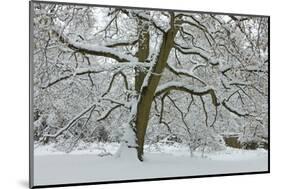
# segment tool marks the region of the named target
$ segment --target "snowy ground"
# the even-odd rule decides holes
[[[73,152],[67,154],[63,152],[56,151],[53,146],[35,147],[34,168],[34,184],[38,185],[93,182],[136,179],[188,176],[233,173],[264,171],[268,169],[267,151],[261,149],[252,151],[243,150],[228,148],[224,151],[212,152],[206,152],[203,158],[199,152],[194,157],[190,157],[188,150],[181,146],[170,146],[146,147],[145,159],[142,163],[136,160],[129,160],[108,155],[102,157],[97,154],[105,155],[109,152],[113,153],[118,149],[118,144],[105,145],[103,144],[96,144],[91,146],[78,148]]]

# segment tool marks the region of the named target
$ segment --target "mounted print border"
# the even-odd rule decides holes
[[[30,1],[29,36],[30,105],[29,150],[29,169],[30,188],[68,186],[191,178],[270,173],[270,16],[258,15],[162,9],[152,8],[101,5],[45,1]]]

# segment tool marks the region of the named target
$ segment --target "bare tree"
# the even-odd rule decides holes
[[[98,123],[109,119],[114,120],[112,113],[118,111],[119,115],[125,112],[122,120],[131,132],[135,140],[125,139],[123,146],[136,151],[138,159],[143,162],[144,145],[147,127],[156,117],[158,124],[164,124],[170,132],[176,123],[183,126],[188,137],[192,139],[191,126],[198,119],[187,119],[187,115],[194,111],[205,117],[202,121],[209,130],[221,126],[225,120],[224,116],[230,116],[234,120],[242,119],[245,123],[256,120],[266,127],[268,88],[268,44],[268,21],[265,17],[231,16],[215,14],[205,14],[168,11],[157,11],[119,8],[103,8],[67,5],[51,5],[43,3],[35,3],[35,9],[34,26],[35,86],[39,101],[46,97],[48,92],[55,98],[54,94],[60,93],[69,96],[64,89],[71,85],[78,85],[79,95],[85,96],[86,102],[74,102],[80,105],[81,110],[76,112],[68,122],[64,123],[52,133],[49,132],[43,136],[50,138],[56,138],[72,128],[80,118],[88,116],[83,125],[87,125],[91,116],[95,115],[93,122]],[[177,111],[176,116],[171,112],[165,112],[165,106]]]

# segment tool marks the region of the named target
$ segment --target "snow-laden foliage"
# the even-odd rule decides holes
[[[186,145],[192,152],[198,150],[218,150],[226,147],[223,138],[234,132],[244,146],[254,142],[256,146],[267,144],[268,118],[268,23],[267,17],[240,16],[132,9],[92,7],[41,3],[34,3],[33,34],[34,66],[34,139],[40,143],[56,143],[69,153],[80,142],[113,142],[122,143],[122,147],[138,149],[138,159],[142,160],[143,144],[172,143],[178,142]]]

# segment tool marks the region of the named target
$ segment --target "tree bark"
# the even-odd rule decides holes
[[[161,77],[161,73],[162,73],[164,69],[172,47],[173,47],[174,38],[178,30],[172,27],[167,32],[163,34],[161,47],[156,59],[156,63],[155,63],[150,71],[146,76],[148,80],[146,86],[142,87],[139,97],[138,101],[136,117],[135,124],[136,129],[137,145],[137,153],[139,161],[143,161],[143,150],[146,131],[148,124],[150,111],[155,92]]]
[[[142,21],[139,21],[139,23],[140,29],[139,27],[140,32],[138,40],[138,61],[141,62],[145,62],[147,59],[149,55],[149,47],[150,43],[149,27],[147,23],[143,23]],[[137,68],[135,70],[135,89],[139,95],[143,81],[146,75],[146,71],[145,73],[144,70],[139,70],[141,69]]]

